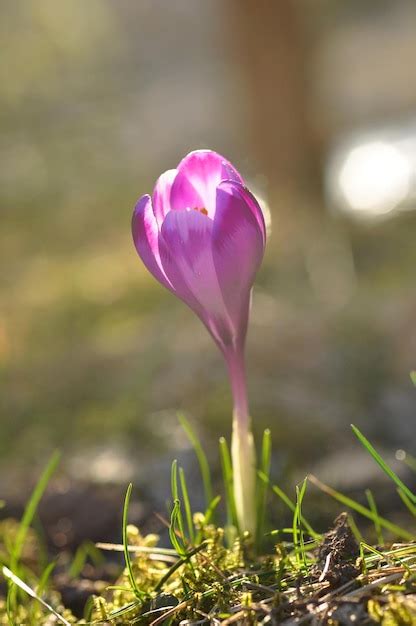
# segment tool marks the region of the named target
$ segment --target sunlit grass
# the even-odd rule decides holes
[[[359,607],[361,618],[382,622],[385,616],[393,617],[392,624],[413,624],[416,616],[416,538],[413,505],[415,494],[380,456],[360,431],[354,426],[354,434],[397,487],[408,522],[399,526],[379,514],[374,493],[367,490],[367,507],[311,476],[296,487],[292,498],[269,478],[271,456],[270,433],[265,432],[259,457],[258,526],[256,537],[240,536],[233,525],[232,476],[225,439],[221,441],[224,486],[222,494],[228,521],[224,528],[212,521],[221,496],[208,498],[204,514],[192,510],[192,497],[183,468],[174,460],[171,471],[171,500],[168,525],[171,548],[161,548],[155,535],[144,536],[127,522],[133,486],[128,486],[122,516],[122,545],[102,544],[81,546],[69,568],[69,576],[79,576],[87,558],[98,563],[100,550],[123,551],[126,569],[104,595],[93,597],[86,603],[84,621],[77,619],[64,607],[54,589],[54,562],[48,564],[38,574],[22,560],[22,550],[39,501],[58,462],[56,455],[51,458],[34,491],[13,540],[4,537],[0,560],[9,591],[6,599],[0,602],[0,623],[33,626],[44,623],[53,616],[57,623],[99,624],[105,621],[112,624],[177,624],[185,618],[190,623],[253,624],[299,617],[310,611],[318,619],[325,615],[335,615],[348,597],[352,616]],[[318,531],[306,520],[314,499],[308,487],[310,482],[348,509],[351,532],[340,517],[328,535]],[[273,497],[282,502],[292,516],[292,526],[271,529],[267,511]],[[199,459],[201,472],[205,476],[206,494],[210,494],[212,482],[205,454],[188,421],[181,418]],[[370,520],[374,526],[375,545],[364,537],[357,525],[359,518]],[[356,540],[347,551],[339,553],[339,542],[354,535]],[[338,574],[343,571],[349,572],[345,580]]]

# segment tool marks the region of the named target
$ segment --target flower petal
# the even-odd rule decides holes
[[[176,292],[201,318],[218,341],[222,342],[227,341],[230,334],[230,322],[218,281],[212,255],[212,233],[213,223],[210,218],[197,211],[196,210],[171,211],[166,217],[162,225],[160,243],[161,261],[165,272]]]
[[[263,246],[265,246],[266,240],[266,228],[264,216],[261,208],[256,198],[245,185],[242,185],[231,182],[227,186],[226,181],[220,186],[224,190],[228,190],[229,193],[235,194],[242,199],[254,216],[262,234]]]
[[[199,192],[185,175],[178,172],[171,189],[170,202],[171,210],[177,210],[182,211],[186,209],[205,208],[209,208],[205,206],[206,202]]]
[[[230,315],[238,330],[238,334],[244,339],[247,326],[251,290],[256,273],[261,263],[264,252],[264,222],[261,218],[261,210],[251,193],[240,184],[232,181],[224,181],[217,188],[217,206],[212,235],[213,259],[224,300]]]
[[[230,162],[216,152],[209,150],[197,150],[190,153],[182,160],[177,168],[178,172],[171,190],[171,205],[173,209],[198,208],[205,208],[212,219],[215,214],[216,188],[222,180],[234,180],[243,184],[243,180],[240,175]]]
[[[172,185],[177,174],[177,170],[171,169],[163,173],[158,179],[155,185],[152,197],[152,204],[154,213],[159,226],[160,227],[164,218],[170,209],[170,194]]]
[[[171,285],[165,274],[160,261],[159,246],[158,242],[159,234],[158,225],[153,211],[151,199],[149,195],[144,195],[137,203],[133,213],[132,224],[132,233],[135,246],[138,253],[146,267],[155,277],[160,282],[171,290]]]

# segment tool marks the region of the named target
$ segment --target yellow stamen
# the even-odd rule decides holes
[[[193,207],[193,209],[207,216],[208,214],[208,212],[206,208],[202,207],[203,208]]]

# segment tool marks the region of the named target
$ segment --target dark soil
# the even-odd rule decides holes
[[[331,589],[342,585],[356,578],[359,573],[359,569],[356,565],[356,561],[359,556],[359,547],[348,523],[348,515],[345,513],[341,513],[334,522],[333,528],[327,532],[322,543],[317,550],[317,562],[313,573],[320,582],[328,581]]]

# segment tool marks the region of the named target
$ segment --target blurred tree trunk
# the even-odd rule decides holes
[[[283,190],[311,186],[317,191],[316,185],[319,180],[319,152],[310,123],[307,72],[307,43],[300,20],[299,10],[291,0],[227,0],[223,7],[228,13],[233,50],[236,56],[235,61],[246,83],[248,109],[247,113],[249,140],[253,154],[261,172],[267,176],[272,194],[278,185]]]

